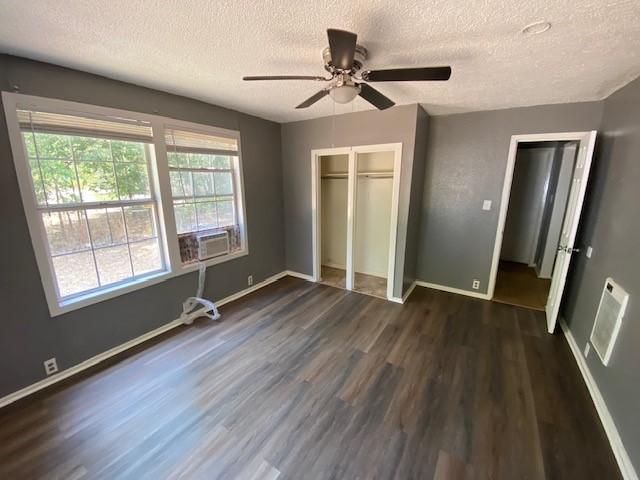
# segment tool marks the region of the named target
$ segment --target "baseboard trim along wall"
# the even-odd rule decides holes
[[[410,286],[407,291],[403,296],[402,298],[398,297],[392,297],[388,299],[393,302],[402,304],[405,303],[408,298],[416,287],[417,283],[415,280]]]
[[[417,283],[418,282],[414,281],[412,283],[405,294],[403,295],[402,299],[402,303],[406,302],[406,301],[413,291],[417,285]]]
[[[416,283],[419,286],[443,291],[467,296],[486,300],[490,300],[488,293],[483,293],[460,289],[432,283],[417,280]]]
[[[595,380],[591,374],[585,359],[577,343],[564,319],[560,317],[559,322],[565,337],[574,356],[595,406],[608,438],[622,475],[625,480],[638,480],[638,476],[632,464],[610,413],[602,396]]]
[[[346,265],[344,265],[336,263],[328,262],[326,262],[321,264],[321,267],[324,266],[328,267],[333,268],[339,269],[346,270]]]
[[[5,406],[74,375],[102,362],[118,354],[166,332],[183,324],[179,318],[175,320],[124,343],[88,359],[80,363],[35,383],[10,394],[4,397],[0,398],[0,408]],[[231,302],[268,285],[288,275],[302,277],[294,272],[283,271],[268,278],[248,288],[235,293],[215,302],[218,307]]]
[[[398,297],[392,297],[388,298],[388,300],[396,303],[403,304],[412,292],[416,286],[416,282],[413,282],[407,291],[402,298]],[[289,270],[285,271],[285,273],[290,276],[298,278],[312,282],[315,282],[313,276]]]
[[[313,282],[314,280],[312,275],[309,275],[297,272],[296,271],[286,270],[287,271],[283,272],[286,276],[287,275],[305,280]]]

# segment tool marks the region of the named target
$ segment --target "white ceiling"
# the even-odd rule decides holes
[[[281,122],[326,116],[334,113],[334,104],[328,97],[306,110],[295,110],[294,106],[320,89],[321,84],[313,82],[242,82],[242,75],[292,74],[323,75],[321,51],[326,44],[326,27],[351,30],[359,34],[358,42],[369,49],[370,59],[364,67],[369,69],[451,64],[453,72],[450,82],[387,83],[375,85],[398,104],[421,103],[431,115],[532,105],[602,99],[640,74],[640,0],[409,0],[310,1],[292,0],[193,0],[177,2],[162,0],[0,0],[0,52],[46,61],[169,92],[188,96]],[[538,36],[525,36],[519,32],[526,25],[539,19],[552,22],[551,30]],[[373,108],[359,97],[353,104],[336,106],[336,112]]]

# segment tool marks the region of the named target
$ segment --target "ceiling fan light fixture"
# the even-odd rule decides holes
[[[356,96],[360,93],[360,85],[348,85],[344,85],[338,86],[331,88],[329,93],[330,95],[336,103],[345,104],[350,102],[354,100]]]

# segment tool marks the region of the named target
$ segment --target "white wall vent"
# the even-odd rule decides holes
[[[622,319],[624,315],[629,296],[627,292],[610,278],[607,277],[597,312],[596,317],[590,338],[591,343],[605,366],[607,365],[611,356],[615,342],[621,326]]]
[[[198,239],[198,256],[200,260],[203,260],[223,255],[229,253],[229,236],[227,231],[217,233],[199,236]]]

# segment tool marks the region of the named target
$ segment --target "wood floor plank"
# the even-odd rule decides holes
[[[418,287],[405,305],[287,277],[221,308],[221,322],[201,320],[168,333],[85,372],[0,411],[0,478],[17,479],[227,479],[267,480],[296,479],[466,479],[619,478],[617,467],[595,409],[563,336],[546,334],[542,313]]]

